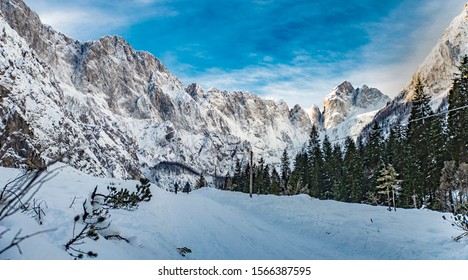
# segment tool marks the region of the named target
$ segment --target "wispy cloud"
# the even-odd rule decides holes
[[[52,26],[57,30],[72,37],[81,39],[82,40],[90,40],[105,34],[113,33],[120,28],[125,26],[128,24],[128,20],[124,18],[105,13],[101,10],[81,9],[72,8],[68,10],[64,9],[56,10],[50,10],[41,14],[41,20],[45,23]],[[99,21],[95,20],[99,17]]]
[[[83,41],[97,39],[104,35],[119,35],[133,25],[152,17],[163,16],[172,16],[178,14],[164,5],[167,0],[143,0],[121,1],[85,0],[76,1],[68,0],[24,0],[32,9],[38,13],[43,23],[50,25],[57,30],[76,39],[83,40]]]
[[[399,93],[409,82],[419,66],[434,47],[453,18],[461,12],[466,0],[427,0],[423,5],[418,1],[404,1],[385,18],[366,27],[370,35],[371,41],[355,51],[361,54],[361,59],[355,68],[344,73],[346,78],[358,85],[365,83],[378,88],[386,94],[393,97]]]

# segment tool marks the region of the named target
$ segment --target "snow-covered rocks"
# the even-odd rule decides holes
[[[468,54],[468,4],[466,4],[461,14],[455,18],[444,32],[436,45],[418,68],[412,79],[399,95],[376,114],[373,121],[381,124],[386,123],[388,127],[397,123],[402,124],[406,123],[410,113],[408,103],[413,97],[415,84],[419,75],[424,86],[424,91],[431,96],[431,105],[434,111],[446,106],[446,98],[452,86],[455,73],[458,73],[458,67],[463,56]],[[364,130],[363,135],[368,134]]]
[[[64,157],[72,166],[96,175],[123,178],[136,178],[162,161],[182,162],[204,172],[213,173],[216,169],[225,174],[231,170],[236,159],[245,157],[249,148],[259,152],[268,149],[281,149],[305,142],[310,128],[310,122],[301,108],[290,111],[286,103],[264,100],[254,95],[243,92],[205,91],[196,85],[185,88],[178,79],[169,72],[156,57],[146,52],[136,51],[122,38],[117,36],[106,36],[96,41],[80,42],[67,37],[42,24],[38,16],[20,0],[1,0],[1,6],[3,38],[1,47],[3,52],[5,73],[1,77],[0,84],[9,97],[3,99],[4,115],[18,111],[33,133],[30,137],[36,147],[37,153],[50,158]],[[8,149],[9,158],[18,158],[19,164],[31,156],[14,149]],[[271,161],[276,160],[273,152]]]

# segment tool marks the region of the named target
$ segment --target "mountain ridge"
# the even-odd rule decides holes
[[[68,163],[77,168],[96,175],[123,178],[136,178],[146,173],[160,161],[175,161],[198,167],[202,171],[210,172],[217,169],[225,174],[233,168],[233,161],[246,159],[247,150],[261,151],[270,147],[281,148],[305,143],[311,126],[304,109],[297,107],[289,109],[285,103],[264,100],[255,95],[242,92],[228,92],[211,89],[198,96],[196,90],[191,92],[150,53],[142,51],[136,51],[120,36],[104,36],[98,40],[81,43],[41,24],[39,17],[20,0],[1,0],[3,40],[12,43],[4,48],[5,59],[13,60],[22,52],[28,54],[28,59],[23,66],[34,72],[39,65],[44,66],[42,78],[19,71],[20,77],[26,77],[29,83],[2,76],[0,82],[12,103],[23,111],[22,117],[32,127],[34,152],[46,158],[61,157],[66,151]],[[17,162],[1,161],[4,165],[23,165],[28,155],[19,156],[18,151],[13,149]],[[40,94],[46,94],[44,100],[33,100],[43,107],[32,105],[26,110],[24,104]],[[21,66],[13,65],[16,71]],[[52,107],[46,109],[46,103]]]

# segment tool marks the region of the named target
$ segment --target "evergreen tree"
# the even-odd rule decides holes
[[[243,172],[242,175],[241,191],[245,193],[249,193],[250,191],[250,163],[247,163]],[[255,168],[254,166],[253,169]]]
[[[301,194],[307,194],[309,191],[307,187],[308,186],[304,184],[301,178],[297,179],[299,180],[293,180],[295,181],[290,180],[288,186],[288,194],[292,195]]]
[[[195,188],[198,189],[205,187],[206,187],[207,183],[202,173],[196,183]]]
[[[457,192],[459,185],[456,179],[456,174],[455,176],[457,170],[455,161],[446,161],[442,170],[440,180],[440,184],[438,192],[438,197],[440,206],[440,210],[444,211],[448,211],[454,213],[455,209],[455,200]]]
[[[232,190],[235,191],[242,191],[242,186],[244,179],[243,181],[242,167],[240,162],[239,159],[237,159],[234,174],[232,180]]]
[[[442,210],[452,212],[456,214],[464,212],[462,213],[468,214],[468,163],[462,163],[457,166],[457,162],[453,160],[444,162],[444,166],[440,180],[440,186],[438,192],[438,197],[441,203]]]
[[[291,174],[291,170],[290,165],[289,156],[286,149],[284,149],[281,159],[281,172],[280,189],[281,187],[283,193],[286,194],[288,182],[290,178]]]
[[[384,155],[384,142],[381,131],[381,128],[378,122],[374,122],[369,138],[366,144],[361,147],[360,151],[360,155],[363,162],[363,182],[364,188],[359,196],[363,195],[369,191],[373,191],[376,184],[379,171],[380,164]]]
[[[369,169],[376,169],[382,159],[383,149],[383,139],[380,126],[378,122],[374,122],[367,144],[364,147],[364,151],[366,159],[364,163],[368,166]]]
[[[387,201],[388,206],[388,210],[391,211],[392,207],[396,210],[396,199],[399,195],[400,187],[401,180],[398,179],[399,174],[395,170],[392,165],[388,165],[382,164],[382,166],[379,173],[379,177],[377,179],[378,184],[377,186],[378,194],[385,196],[381,201]]]
[[[449,94],[448,99],[449,107],[448,122],[449,144],[448,142],[449,151],[453,160],[457,162],[468,162],[468,131],[467,127],[468,121],[468,107],[462,108],[468,105],[468,55],[465,55],[462,59],[461,64],[459,67],[459,72],[455,77],[452,88]]]
[[[385,163],[392,164],[396,170],[402,170],[403,168],[404,150],[405,140],[403,130],[399,124],[394,125],[390,130],[389,136],[385,142],[385,155],[383,159]]]
[[[326,135],[323,142],[323,154],[324,158],[322,175],[323,177],[323,198],[328,199],[332,198],[332,189],[335,182],[336,177],[334,176],[335,170],[337,163],[334,157],[333,148],[331,143],[327,135]]]
[[[253,193],[255,193],[260,194],[264,192],[263,187],[263,168],[264,162],[263,158],[260,158],[260,159],[256,165],[253,166],[255,166],[253,170],[254,173],[253,178]]]
[[[346,191],[343,184],[343,155],[342,150],[340,144],[336,143],[333,148],[332,165],[332,175],[333,179],[332,190],[332,198],[339,201],[344,200]]]
[[[268,193],[270,187],[269,184],[269,169],[265,164],[263,157],[259,160],[258,164],[256,164],[254,168],[253,185],[254,189],[253,192],[259,194],[264,194]]]
[[[308,163],[309,175],[308,184],[309,182],[310,196],[318,198],[324,198],[323,187],[323,158],[318,131],[315,125],[312,128],[309,139],[308,154]]]
[[[270,168],[268,164],[267,163],[264,167],[263,172],[263,194],[269,194],[273,193],[271,189],[271,181],[270,172]]]
[[[276,172],[276,168],[272,168],[271,180],[270,191],[271,194],[279,195],[280,193],[280,177],[277,171]]]
[[[437,114],[433,114],[431,118],[428,118],[429,126],[427,147],[428,153],[428,157],[426,160],[427,171],[426,172],[426,189],[431,205],[428,205],[433,209],[440,210],[440,205],[436,194],[439,187],[441,172],[444,166],[444,162],[447,157],[446,152],[446,145],[445,141],[446,137],[443,130],[443,118],[440,112]]]
[[[404,195],[406,204],[411,205],[415,196],[424,203],[427,203],[429,191],[427,183],[430,167],[429,160],[430,156],[428,148],[430,140],[430,122],[428,117],[433,113],[429,105],[430,97],[424,92],[424,88],[420,77],[418,75],[416,82],[409,121],[407,131],[407,140],[405,150],[404,177]],[[418,208],[420,203],[416,203]]]
[[[345,141],[345,152],[343,164],[343,169],[342,184],[344,188],[345,192],[343,196],[342,200],[352,202],[361,202],[364,196],[362,179],[363,175],[362,170],[362,159],[356,146],[355,142],[349,136]]]
[[[308,170],[307,166],[308,162],[307,154],[302,152],[297,154],[295,159],[293,171],[292,171],[289,182],[287,192],[290,194],[298,194],[298,191],[302,192],[304,188],[308,189],[307,185],[304,180],[308,177]],[[297,190],[299,185],[300,186],[299,190]]]

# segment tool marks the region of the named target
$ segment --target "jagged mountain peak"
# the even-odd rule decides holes
[[[309,112],[309,116],[313,125],[320,129],[323,128],[323,117],[322,113],[320,109],[317,105],[313,104]]]
[[[362,88],[354,88],[350,82],[345,81],[331,91],[329,95],[325,98],[323,114],[324,126],[327,130],[335,127],[352,115],[355,115],[378,109],[384,106],[391,99],[377,89],[368,87],[367,85],[363,85]]]
[[[325,99],[326,100],[332,99],[337,97],[338,96],[346,96],[352,94],[354,94],[355,90],[355,89],[350,82],[346,81],[345,81],[333,89]]]
[[[214,88],[207,90],[195,83],[185,87],[177,77],[171,74],[157,58],[148,52],[134,50],[126,40],[119,36],[105,36],[96,41],[80,42],[64,35],[41,23],[39,17],[20,0],[0,0],[2,23],[8,31],[5,39],[9,45],[0,54],[13,64],[0,62],[1,66],[9,67],[8,74],[0,76],[0,94],[9,96],[0,99],[1,118],[7,122],[10,116],[21,116],[22,120],[17,123],[28,123],[32,133],[24,136],[29,146],[44,156],[52,158],[65,151],[71,154],[69,164],[84,171],[102,176],[126,177],[154,176],[154,170],[162,162],[175,162],[190,166],[206,174],[226,174],[234,168],[233,161],[243,160],[249,149],[267,154],[269,163],[278,163],[282,148],[298,147],[306,143],[313,124],[338,137],[353,134],[374,115],[369,111],[384,105],[388,98],[379,91],[365,85],[355,89],[350,82],[345,81],[336,87],[325,99],[323,113],[316,107],[312,107],[309,114],[298,105],[290,109],[285,101],[267,100],[249,92],[219,90]],[[25,50],[28,58],[20,66],[15,58],[20,57]],[[27,157],[18,149],[16,154],[10,153],[8,158]]]
[[[380,106],[384,103],[390,101],[390,98],[382,93],[381,91],[375,88],[370,88],[366,85],[363,85],[361,88],[357,88],[354,95],[353,101],[353,105],[363,108],[369,108],[375,105]]]
[[[300,122],[304,122],[309,119],[306,112],[302,109],[300,105],[296,104],[293,108],[290,109],[289,114],[290,119],[293,124],[297,124]]]

